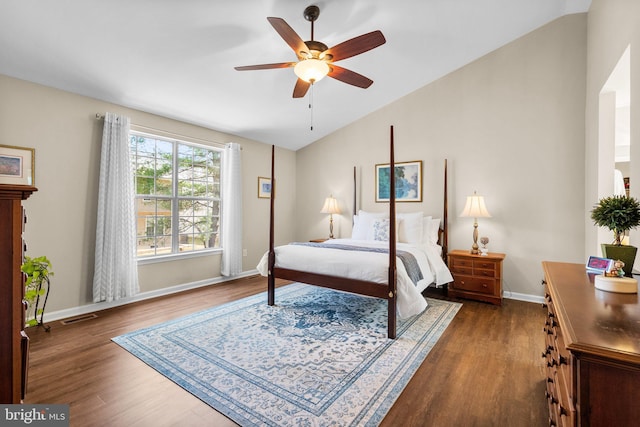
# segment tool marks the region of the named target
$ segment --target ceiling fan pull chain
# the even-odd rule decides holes
[[[313,131],[313,100],[314,84],[311,84],[311,89],[309,93],[309,100],[310,118],[310,130]]]

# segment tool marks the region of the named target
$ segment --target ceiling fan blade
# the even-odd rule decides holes
[[[293,98],[301,98],[305,96],[308,90],[311,85],[312,84],[301,79],[298,79],[294,88],[293,94]]]
[[[341,43],[328,49],[324,54],[331,54],[333,62],[345,59],[365,52],[375,48],[385,43],[387,41],[381,31],[377,30],[348,40]]]
[[[368,88],[374,81],[362,75],[344,68],[337,66],[333,64],[330,64],[331,71],[328,74],[328,76],[348,84],[362,88]]]
[[[298,57],[302,57],[301,51],[308,53],[308,49],[305,43],[299,36],[282,18],[272,17],[267,17],[268,21],[270,22],[273,27],[289,46],[291,47]]]
[[[245,66],[239,66],[234,68],[239,71],[254,70],[275,69],[280,68],[287,68],[295,66],[296,62],[287,62],[285,63],[279,63],[265,64]]]

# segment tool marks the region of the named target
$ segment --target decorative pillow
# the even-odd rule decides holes
[[[389,241],[390,233],[390,218],[385,218],[383,219],[374,219],[372,226],[372,234],[369,240],[382,241]],[[402,221],[401,219],[396,219],[396,241],[398,241],[398,235],[397,230],[401,227]]]
[[[388,218],[388,213],[372,213],[360,210],[357,216],[357,228],[355,225],[352,234],[352,239],[361,240],[373,240],[373,223],[375,219],[381,219]]]
[[[419,244],[424,241],[423,234],[424,233],[423,216],[423,212],[417,212],[413,213],[398,213],[397,218],[403,220],[399,223],[398,234],[398,241],[405,243]]]
[[[373,240],[380,241],[389,241],[389,229],[390,219],[387,218],[383,219],[377,219],[373,221],[372,229],[373,231]]]

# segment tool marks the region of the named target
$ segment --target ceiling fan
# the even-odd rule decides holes
[[[307,21],[311,21],[311,40],[303,41],[297,34],[282,18],[268,17],[267,19],[278,33],[293,50],[298,58],[298,62],[288,62],[234,67],[239,71],[272,69],[293,67],[295,73],[298,78],[293,91],[293,98],[303,98],[311,85],[317,82],[327,75],[335,79],[351,85],[367,89],[374,81],[360,74],[338,66],[333,63],[341,60],[355,56],[375,48],[385,43],[386,41],[381,31],[373,31],[348,40],[329,48],[324,43],[314,40],[314,22],[319,18],[320,10],[318,6],[312,5],[306,8],[303,15]]]

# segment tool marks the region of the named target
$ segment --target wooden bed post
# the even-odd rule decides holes
[[[394,140],[393,125],[390,128],[390,158],[389,162],[390,166],[389,179],[389,215],[390,219],[389,228],[389,259],[388,288],[389,292],[388,297],[388,336],[391,340],[396,338],[396,330],[397,282],[396,257],[396,224],[395,197],[395,171],[394,148]]]
[[[354,225],[354,219],[356,214],[357,216],[357,187],[356,170],[356,166],[354,166],[353,171],[353,182],[354,186],[353,201],[352,225]]]
[[[274,174],[275,154],[275,145],[272,145],[271,174],[270,208],[270,230],[269,241],[268,264],[268,305],[273,306],[275,303],[275,277],[274,273],[275,261],[274,238],[274,208],[275,178]]]
[[[448,202],[447,179],[447,158],[444,161],[444,195],[443,218],[443,228],[442,249],[442,256],[445,264],[448,264],[448,208]]]

